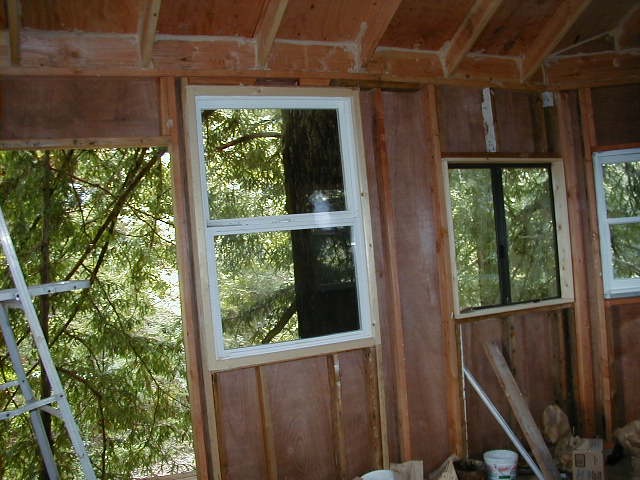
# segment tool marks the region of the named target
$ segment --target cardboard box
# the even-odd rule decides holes
[[[602,439],[582,439],[581,443],[577,446],[572,455],[572,476],[573,480],[604,480],[603,443]]]

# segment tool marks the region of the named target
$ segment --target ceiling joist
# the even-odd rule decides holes
[[[366,17],[361,23],[361,38],[359,39],[360,59],[360,67],[365,67],[372,58],[378,45],[400,5],[402,0],[388,0],[384,2],[379,2],[372,7]]]
[[[9,32],[10,52],[11,64],[15,66],[20,64],[21,55],[20,36],[21,22],[20,5],[19,0],[5,0],[6,5],[7,17]]]
[[[257,25],[254,37],[256,44],[256,62],[258,68],[265,68],[268,62],[276,35],[278,31],[287,7],[288,0],[267,0],[264,12]]]
[[[521,78],[523,82],[531,78],[542,65],[546,58],[563,38],[567,32],[586,8],[590,4],[591,0],[565,0],[560,6],[541,31],[531,45],[526,51],[523,58]]]
[[[153,46],[155,41],[156,32],[161,4],[161,0],[152,0],[148,3],[142,22],[142,26],[140,36],[140,48],[141,62],[143,67],[147,67],[150,65],[151,61]]]
[[[446,52],[444,55],[443,64],[445,75],[450,76],[455,72],[465,56],[471,49],[478,38],[502,3],[502,0],[476,0],[460,26],[446,47]]]

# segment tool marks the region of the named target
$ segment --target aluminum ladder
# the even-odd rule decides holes
[[[0,240],[4,254],[15,288],[0,291],[0,326],[17,380],[0,385],[0,390],[19,388],[25,403],[16,409],[0,411],[0,420],[9,420],[21,414],[28,413],[45,467],[50,480],[58,480],[60,476],[44,426],[42,418],[42,412],[59,417],[64,424],[86,479],[96,480],[95,474],[55,366],[52,359],[49,348],[32,301],[34,296],[56,293],[88,287],[89,281],[68,281],[41,285],[33,287],[27,287],[3,213],[0,207]],[[41,375],[46,375],[52,390],[51,397],[36,399],[21,359],[13,329],[10,324],[9,308],[17,308],[23,310],[28,325],[43,368]]]

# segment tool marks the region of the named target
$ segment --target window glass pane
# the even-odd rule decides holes
[[[216,259],[225,349],[229,349],[288,341],[356,330],[360,329],[351,234],[351,227],[328,228],[218,236],[215,240]]]
[[[610,226],[612,253],[613,260],[614,278],[640,278],[640,223],[633,223],[629,224],[619,224]]]
[[[216,109],[202,111],[202,122],[205,158],[205,166],[210,218],[223,219],[345,210],[345,199],[337,111],[328,109]]]
[[[603,165],[603,184],[605,195],[607,210],[607,217],[612,218],[640,216],[640,162],[637,161],[633,162],[628,162]]]
[[[449,175],[451,206],[454,229],[459,301],[461,312],[473,307],[499,305],[500,295],[494,215],[490,170],[486,168],[450,168]]]
[[[549,169],[545,167],[537,168],[503,168],[504,201],[509,247],[509,275],[511,283],[511,298],[513,303],[559,297],[559,291],[554,214]]]

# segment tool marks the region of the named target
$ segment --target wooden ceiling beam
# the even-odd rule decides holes
[[[449,43],[445,47],[443,64],[445,75],[450,76],[455,72],[465,56],[471,49],[480,35],[502,3],[503,0],[476,0]]]
[[[526,51],[523,58],[521,78],[523,82],[531,78],[542,65],[545,59],[553,50],[587,7],[592,0],[565,0],[559,7],[547,23],[542,29],[535,40]]]
[[[256,47],[256,63],[258,68],[265,68],[268,62],[275,39],[286,10],[288,4],[288,0],[267,0],[264,10],[264,12],[259,21],[254,36]]]
[[[21,12],[19,0],[5,0],[9,33],[10,57],[12,65],[16,66],[20,64],[21,58],[20,32],[21,28]]]
[[[387,0],[382,2],[378,2],[371,8],[366,17],[361,24],[361,33],[358,41],[360,53],[360,67],[365,67],[372,58],[378,45],[394,16],[402,1],[403,0]]]
[[[151,62],[153,47],[155,40],[160,9],[162,0],[151,0],[147,5],[142,21],[139,44],[140,44],[140,53],[141,63],[144,68],[150,66]]]

